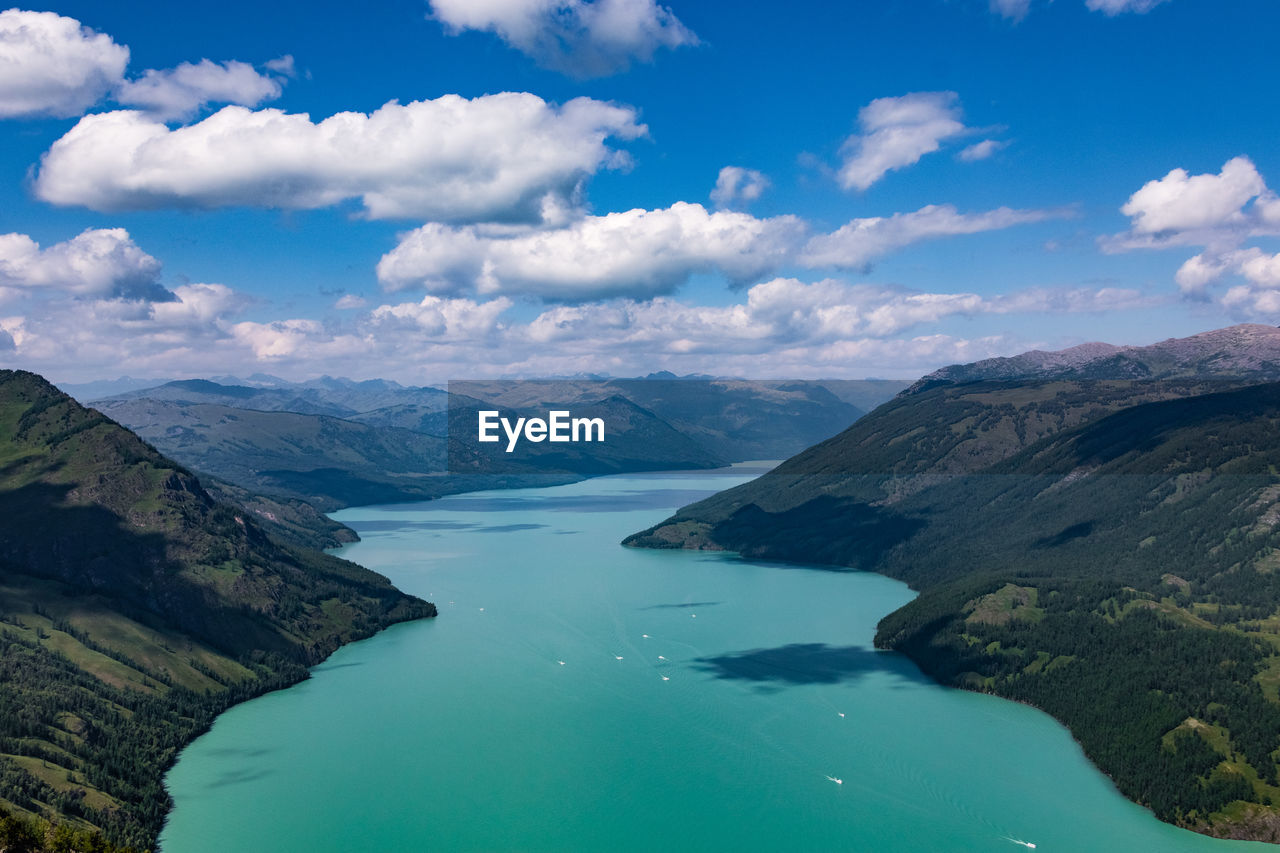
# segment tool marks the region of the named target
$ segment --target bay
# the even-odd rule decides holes
[[[338,553],[389,576],[400,588],[438,603],[438,619],[397,626],[338,651],[305,682],[233,708],[184,752],[165,780],[176,805],[160,839],[163,853],[415,851],[744,850],[996,851],[1011,850],[1236,851],[1269,846],[1219,841],[1171,827],[1125,799],[1085,758],[1065,728],[1038,711],[999,699],[938,687],[901,656],[872,649],[876,623],[914,595],[905,585],[875,574],[776,565],[719,553],[623,549],[618,541],[698,498],[746,480],[760,469],[738,466],[720,471],[613,476],[553,488],[460,494],[428,503],[349,509],[335,515],[363,537]]]

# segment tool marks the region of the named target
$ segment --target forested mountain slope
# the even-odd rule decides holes
[[[1163,819],[1223,836],[1280,840],[1280,766],[1280,550],[1280,384],[1242,384],[1244,379],[990,381],[938,384],[901,395],[838,436],[799,455],[754,482],[680,510],[673,518],[626,541],[653,547],[725,548],[750,555],[873,570],[908,581],[921,596],[882,621],[876,644],[905,652],[939,681],[1033,703],[1067,723],[1088,754],[1134,800],[1149,806]]]
[[[305,677],[305,669],[345,642],[366,636],[393,622],[434,615],[433,605],[399,592],[383,577],[346,561],[272,539],[243,511],[213,500],[195,477],[98,412],[82,407],[34,374],[0,370],[0,683],[0,807],[53,817],[139,848],[153,844],[169,803],[159,779],[178,751],[228,705]]]

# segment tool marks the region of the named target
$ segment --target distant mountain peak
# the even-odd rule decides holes
[[[1033,350],[1016,356],[992,358],[966,364],[948,366],[925,376],[903,393],[912,394],[940,384],[955,384],[975,381],[1066,378],[1081,379],[1139,379],[1213,377],[1267,381],[1280,379],[1280,328],[1259,324],[1240,324],[1181,338],[1172,338],[1146,346],[1120,346],[1094,341],[1058,351]]]

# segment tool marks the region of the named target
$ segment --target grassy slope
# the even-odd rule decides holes
[[[27,812],[42,813],[105,830],[110,838],[142,847],[152,843],[170,803],[158,780],[178,751],[230,704],[305,677],[305,669],[347,641],[363,637],[393,622],[435,614],[432,605],[398,592],[384,577],[338,559],[272,539],[240,511],[215,502],[193,476],[99,413],[85,409],[31,373],[0,371],[0,680],[0,800]]]
[[[876,643],[903,650],[940,681],[1034,703],[1066,722],[1089,754],[1130,797],[1152,807],[1160,817],[1219,835],[1277,840],[1280,821],[1270,803],[1280,801],[1275,752],[1280,745],[1280,602],[1279,469],[1280,385],[1266,385],[1197,396],[1194,383],[1055,383],[955,385],[901,398],[835,438],[749,485],[682,510],[675,518],[630,540],[631,544],[732,548],[751,554],[869,568],[906,580],[922,592],[916,600],[882,620]]]

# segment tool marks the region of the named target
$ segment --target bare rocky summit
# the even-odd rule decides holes
[[[1085,343],[1065,350],[1050,352],[1035,350],[1015,356],[987,359],[968,364],[948,366],[925,376],[904,393],[911,394],[939,385],[989,380],[1039,379],[1152,379],[1221,377],[1225,379],[1248,379],[1260,382],[1280,380],[1280,328],[1257,324],[1241,324],[1184,338],[1174,338],[1146,346],[1117,346],[1100,342]]]

